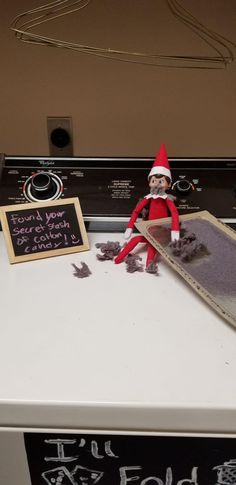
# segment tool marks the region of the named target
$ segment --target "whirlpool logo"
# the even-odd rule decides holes
[[[55,161],[49,160],[39,160],[40,165],[46,167],[50,166],[54,166],[55,165]]]

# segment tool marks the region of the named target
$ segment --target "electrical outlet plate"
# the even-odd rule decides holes
[[[72,117],[47,117],[47,127],[49,147],[50,156],[73,156],[73,138],[72,121]]]

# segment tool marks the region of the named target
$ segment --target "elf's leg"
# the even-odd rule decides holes
[[[120,252],[114,260],[115,263],[117,264],[121,263],[130,252],[135,248],[138,243],[145,243],[148,241],[143,237],[145,236],[134,236],[126,245]]]
[[[150,263],[155,263],[155,262],[157,251],[151,244],[148,244],[147,256],[146,263],[146,267],[147,269]]]

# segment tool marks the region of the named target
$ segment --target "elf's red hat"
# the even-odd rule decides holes
[[[159,151],[157,154],[153,164],[153,166],[148,176],[148,178],[152,176],[153,175],[163,175],[169,177],[171,181],[171,174],[167,155],[166,148],[164,144],[161,144]]]

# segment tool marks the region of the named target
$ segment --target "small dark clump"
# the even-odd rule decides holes
[[[148,208],[144,207],[141,212],[141,215],[143,220],[147,220],[148,219],[148,215],[149,211]]]
[[[81,263],[81,268],[80,268],[74,264],[71,265],[73,266],[75,271],[74,271],[73,275],[78,278],[83,278],[87,277],[92,274],[86,263],[82,262]]]
[[[186,232],[184,236],[177,241],[169,243],[169,246],[174,256],[180,257],[181,260],[185,262],[190,262],[193,258],[197,257],[202,256],[207,253],[207,249],[203,243],[199,242],[195,234]]]
[[[137,271],[142,272],[143,270],[143,265],[139,262],[143,260],[142,259],[140,256],[130,254],[125,258],[126,268],[127,272],[132,273],[136,272]]]
[[[146,270],[146,272],[152,274],[156,274],[157,276],[158,272],[158,266],[156,262],[152,261],[151,261],[147,267]]]
[[[113,258],[118,255],[121,250],[121,246],[119,242],[113,242],[109,241],[106,243],[96,243],[95,247],[100,249],[102,254],[99,254],[99,252],[96,256],[99,261],[111,260],[115,259]]]

